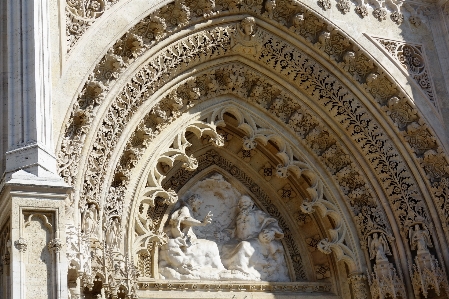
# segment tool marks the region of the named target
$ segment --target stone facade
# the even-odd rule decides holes
[[[317,298],[449,298],[449,290],[449,126],[449,2],[445,0],[356,1],[338,0],[108,0],[24,1],[8,0],[0,2],[0,95],[1,99],[0,164],[0,298]]]

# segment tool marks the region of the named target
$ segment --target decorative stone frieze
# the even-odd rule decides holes
[[[331,283],[312,282],[281,284],[283,283],[250,283],[242,282],[238,284],[234,283],[223,283],[216,285],[211,285],[207,283],[189,283],[167,282],[159,282],[157,283],[138,283],[139,289],[145,290],[162,291],[179,290],[186,291],[190,290],[197,291],[202,291],[215,292],[225,291],[242,292],[242,291],[259,292],[330,292],[332,288]]]
[[[348,58],[349,60],[347,61],[352,61],[352,58]],[[369,81],[374,84],[373,81],[374,80]],[[351,68],[348,68],[349,71],[351,71]],[[350,57],[352,56],[347,56]],[[356,70],[355,68],[354,70]],[[381,82],[380,80],[379,82]],[[357,72],[356,73],[357,75]]]

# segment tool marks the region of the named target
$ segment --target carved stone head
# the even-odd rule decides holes
[[[245,36],[249,37],[253,35],[254,35],[256,23],[254,17],[247,17],[242,20],[240,25],[243,33],[245,34]]]
[[[185,201],[186,205],[187,205],[195,212],[199,210],[197,209],[201,206],[202,202],[200,196],[197,194],[193,194]]]
[[[240,209],[248,209],[253,207],[253,202],[251,198],[249,196],[243,195],[240,199],[238,203],[239,210]]]

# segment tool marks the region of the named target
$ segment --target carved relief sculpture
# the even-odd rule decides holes
[[[256,27],[256,22],[254,17],[245,17],[236,27],[236,32],[235,32],[232,40],[231,45],[233,51],[238,52],[242,54],[255,56],[259,51],[261,47],[260,41],[257,38],[256,34],[258,33]]]
[[[166,226],[165,231],[169,237],[168,243],[161,246],[159,254],[159,272],[162,279],[204,279],[215,280],[290,281],[285,263],[283,246],[279,241],[284,235],[276,220],[256,207],[252,199],[245,195],[241,196],[220,174],[214,174],[209,178],[197,183],[196,191],[208,190],[206,194],[200,195],[195,193],[182,202],[180,206],[172,213]],[[216,223],[212,223],[212,214],[209,210],[201,222],[192,216],[201,213],[206,207],[215,209],[218,215]],[[203,229],[195,234],[194,228]],[[234,205],[230,214],[228,207]],[[225,188],[219,190],[220,185]],[[198,238],[197,234],[205,238]]]
[[[235,273],[242,273],[246,276],[245,279],[252,280],[281,281],[288,281],[288,274],[277,267],[277,263],[283,260],[283,252],[281,244],[275,241],[282,239],[284,235],[278,225],[277,220],[271,217],[264,212],[256,208],[250,197],[245,195],[240,198],[238,205],[239,210],[235,220],[235,227],[233,228],[232,237],[222,248],[222,259],[225,267]]]
[[[218,279],[220,273],[224,268],[220,260],[218,248],[215,242],[204,239],[198,239],[191,227],[200,226],[211,224],[213,215],[209,212],[201,222],[192,217],[193,213],[198,211],[199,207],[202,203],[198,194],[194,194],[181,203],[181,207],[173,212],[170,218],[166,232],[169,238],[167,243],[162,246],[160,252],[160,261],[159,265],[161,278],[174,279]]]

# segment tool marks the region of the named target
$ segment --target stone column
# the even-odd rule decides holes
[[[6,101],[7,123],[3,132],[7,132],[7,150],[6,154],[5,181],[9,179],[11,174],[21,169],[38,177],[56,177],[56,161],[52,139],[51,95],[50,76],[50,57],[48,0],[5,0],[7,13],[6,30],[2,38],[6,40],[7,58],[2,67],[7,73],[6,79],[7,83],[7,94],[2,97]]]

